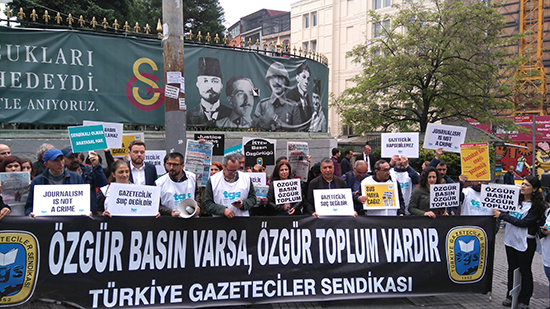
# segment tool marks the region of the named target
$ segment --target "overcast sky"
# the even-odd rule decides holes
[[[239,0],[219,0],[220,3],[224,10],[225,14],[225,19],[226,21],[225,26],[228,27],[232,25],[236,22],[242,17],[246,16],[257,11],[261,9],[268,9],[284,11],[290,11],[290,4],[299,1],[299,0]]]

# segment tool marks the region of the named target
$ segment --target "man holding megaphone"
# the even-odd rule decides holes
[[[196,175],[191,172],[183,170],[184,166],[184,159],[182,153],[174,152],[165,156],[164,161],[164,167],[169,172],[159,178],[155,182],[156,186],[160,187],[161,191],[160,196],[160,204],[159,211],[161,215],[170,215],[174,217],[182,217],[187,218],[197,216],[200,211],[200,188],[196,184]]]

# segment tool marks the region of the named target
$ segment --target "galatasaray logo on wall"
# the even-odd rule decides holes
[[[446,241],[448,273],[451,280],[456,283],[475,283],[482,279],[486,268],[487,244],[487,239],[485,231],[478,227],[455,227],[448,232]]]
[[[26,302],[33,294],[38,273],[39,258],[38,253],[39,251],[37,239],[33,234],[21,231],[4,231],[0,233],[0,307],[17,305]]]
[[[151,59],[145,58],[140,58],[133,64],[133,71],[134,75],[127,84],[126,91],[127,96],[132,105],[140,110],[149,111],[154,110],[161,106],[164,100],[164,89],[159,87],[157,83],[160,79],[156,76],[149,73],[140,73],[140,65],[148,65],[154,71],[158,71],[158,67]],[[141,90],[142,94],[140,94],[140,87],[137,86],[142,83],[135,83],[139,81],[149,86]],[[142,95],[144,90],[147,94],[144,99]],[[145,85],[141,85],[142,88]]]

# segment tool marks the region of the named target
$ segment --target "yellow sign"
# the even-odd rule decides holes
[[[397,186],[395,183],[384,183],[382,184],[362,184],[362,195],[368,198],[363,206],[365,210],[372,209],[400,209],[399,200]]]
[[[111,149],[111,154],[112,152],[113,157],[123,157],[128,154],[128,147],[131,142],[135,140],[139,140],[144,141],[144,134],[142,133],[138,133],[134,134],[123,134],[122,143],[122,148],[115,148]]]
[[[476,143],[472,144],[461,144],[461,162],[462,174],[465,174],[468,178],[468,180],[490,181],[491,179],[490,167],[489,158],[489,150],[488,143]]]

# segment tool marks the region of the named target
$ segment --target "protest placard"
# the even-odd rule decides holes
[[[259,186],[266,186],[266,173],[263,173],[259,172],[257,173],[247,173],[249,176],[254,186],[254,187]]]
[[[112,148],[111,150],[111,154],[115,157],[123,157],[127,155],[128,155],[129,145],[132,141],[137,140],[145,141],[144,140],[144,133],[124,133],[122,139],[122,147],[120,148]]]
[[[83,126],[98,125],[102,125],[104,129],[105,137],[107,144],[107,148],[118,148],[122,147],[123,127],[123,123],[117,123],[105,122],[93,121],[83,120]]]
[[[201,186],[206,186],[208,180],[210,175],[210,167],[212,159],[212,144],[207,142],[205,143],[200,143],[196,141],[187,140],[187,145],[185,157],[185,163],[184,170],[192,172],[197,175],[197,184]]]
[[[475,143],[473,144],[463,144],[460,146],[461,152],[461,164],[462,174],[466,175],[470,181],[476,180],[483,181],[488,181],[491,179],[489,158],[489,154],[488,143]]]
[[[4,203],[10,206],[12,216],[25,216],[25,211],[24,206],[25,206],[29,191],[30,177],[29,172],[5,172],[0,174],[0,178],[1,194]]]
[[[367,197],[367,199],[363,206],[365,210],[372,209],[400,209],[397,185],[394,183],[382,183],[380,184],[362,184],[361,188],[362,192],[362,195]]]
[[[90,212],[90,184],[68,184],[66,185],[34,185],[33,206],[33,211],[36,216],[69,216],[88,215]]]
[[[243,147],[242,143],[237,145],[224,149],[224,156],[230,155],[238,153],[243,153],[242,147]]]
[[[300,178],[302,182],[307,182],[309,170],[309,163],[306,158],[309,156],[309,150],[308,143],[304,142],[287,142],[287,160],[291,167],[292,173],[289,178]]]
[[[286,180],[280,180],[274,181],[273,185],[276,205],[280,205],[288,203],[294,203],[302,201],[302,196],[301,183],[300,179],[290,179]]]
[[[243,137],[243,153],[245,156],[245,166],[253,166],[257,164],[264,166],[270,165],[274,165],[275,161],[276,140],[267,139],[259,138],[255,138]]]
[[[504,211],[516,211],[517,206],[519,202],[520,186],[503,185],[495,184],[482,184],[481,189],[481,193],[480,198],[482,207],[487,208],[496,209]]]
[[[218,155],[222,156],[224,155],[225,145],[225,135],[223,134],[199,134],[195,133],[194,136],[194,140],[204,139],[207,142],[212,143],[213,147],[213,155]]]
[[[157,175],[162,175],[166,173],[166,170],[164,166],[164,158],[166,155],[166,150],[145,150],[144,162],[150,163],[154,165],[157,173]]]
[[[313,190],[315,206],[315,212],[320,216],[354,216],[354,210],[352,194],[351,189],[346,188],[344,189],[319,189]]]
[[[106,208],[112,216],[156,216],[159,210],[160,192],[160,187],[152,186],[146,186],[127,184],[115,183],[111,183],[107,191],[108,196]]]
[[[435,208],[458,207],[460,204],[460,183],[451,183],[449,184],[438,184],[430,185],[430,208]]]
[[[383,157],[391,157],[394,155],[404,155],[410,158],[418,158],[419,148],[419,133],[381,133],[381,148],[382,146],[381,155]]]
[[[266,198],[267,198],[268,191],[269,187],[267,186],[254,186],[255,191],[257,199]]]
[[[68,132],[71,145],[73,153],[78,153],[82,152],[98,150],[107,148],[107,145],[105,137],[104,129],[102,125],[93,125],[89,126],[68,127]]]
[[[427,127],[425,136],[424,141],[423,148],[428,149],[436,149],[443,148],[444,151],[460,153],[460,145],[464,143],[467,131],[467,127],[454,126],[437,124],[429,123]]]

